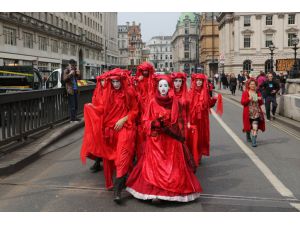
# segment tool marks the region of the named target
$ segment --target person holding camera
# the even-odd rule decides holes
[[[81,79],[80,71],[78,70],[76,66],[76,62],[74,59],[70,59],[69,62],[69,66],[64,70],[63,81],[64,81],[68,96],[69,107],[70,113],[70,121],[72,122],[81,121],[77,118],[78,102],[78,89],[77,80]]]

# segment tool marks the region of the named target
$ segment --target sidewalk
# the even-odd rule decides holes
[[[84,121],[82,118],[81,121],[74,123],[66,122],[52,129],[46,131],[45,134],[40,137],[37,137],[36,140],[29,143],[25,143],[20,147],[16,149],[12,152],[1,157],[0,160],[0,176],[6,176],[16,172],[39,158],[40,153],[42,153],[44,149],[60,139],[80,128],[84,127]]]
[[[300,122],[290,119],[286,117],[281,116],[278,114],[276,114],[276,122],[280,123],[298,132],[300,132]],[[240,103],[242,92],[238,90],[236,90],[236,94],[234,97],[231,93],[229,89],[223,89],[219,90],[218,88],[213,90],[215,91],[214,92],[222,94],[223,96],[236,102]],[[280,96],[277,97],[277,102],[279,103]],[[262,110],[264,111],[265,114],[265,108],[263,104]]]

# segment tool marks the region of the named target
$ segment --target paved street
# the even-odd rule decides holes
[[[242,109],[239,104],[224,97],[224,113],[221,125],[213,112],[211,116],[211,156],[204,159],[197,173],[203,187],[204,192],[197,201],[188,203],[179,203],[165,202],[157,206],[150,203],[137,200],[127,193],[123,192],[124,200],[123,205],[116,205],[112,200],[113,193],[104,189],[103,172],[93,174],[89,172],[90,162],[84,167],[80,161],[79,155],[83,132],[83,128],[79,130],[53,145],[45,151],[40,159],[18,172],[10,176],[1,178],[0,183],[0,211],[112,211],[228,211],[295,211],[300,210],[300,134],[295,131],[272,122],[268,122],[266,132],[259,135],[257,148],[253,148],[245,142],[245,136],[242,132]]]

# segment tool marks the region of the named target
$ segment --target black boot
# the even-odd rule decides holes
[[[250,132],[246,132],[247,143],[248,142],[252,142],[250,134]]]
[[[116,180],[114,186],[114,201],[119,204],[121,203],[121,195],[122,189],[126,188],[125,187],[126,179],[126,175],[120,178],[116,178]]]
[[[94,173],[95,173],[102,170],[102,167],[100,163],[101,162],[101,158],[97,158],[96,157],[95,162],[91,168],[90,166],[90,170]]]

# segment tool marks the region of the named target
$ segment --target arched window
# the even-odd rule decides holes
[[[266,73],[271,72],[271,61],[269,58],[267,61],[266,59],[265,66],[265,73],[268,74]]]
[[[251,69],[251,61],[249,60],[245,60],[243,63],[243,70],[248,72],[249,73]]]

